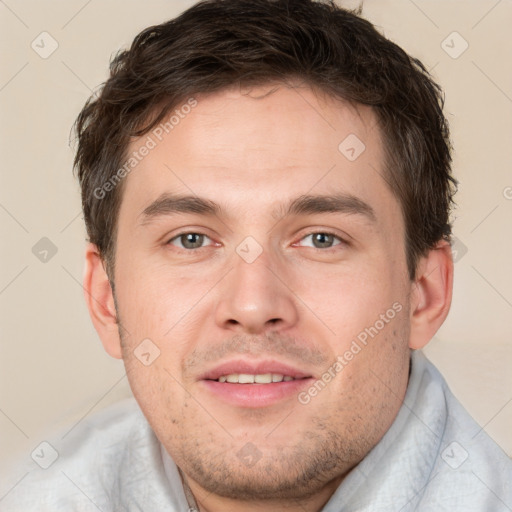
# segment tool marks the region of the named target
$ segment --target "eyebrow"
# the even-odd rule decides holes
[[[193,213],[201,215],[210,216],[217,215],[220,211],[220,207],[215,202],[195,196],[181,196],[172,194],[164,193],[143,210],[140,216],[142,218],[140,224],[147,224],[152,220],[160,216],[170,215],[178,213]]]
[[[372,222],[376,223],[376,216],[373,208],[361,199],[350,194],[342,194],[329,195],[303,195],[293,200],[287,205],[273,212],[273,216],[279,218],[295,215],[311,215],[325,213],[341,213],[362,215]],[[207,216],[216,216],[223,212],[221,207],[213,201],[195,196],[187,196],[164,193],[143,210],[140,216],[142,225],[147,224],[157,217],[181,213],[197,214]]]
[[[335,213],[356,214],[364,216],[373,223],[377,222],[374,209],[367,203],[361,199],[351,194],[342,193],[330,195],[304,195],[299,197],[291,202],[285,211],[283,216],[292,215],[308,214]]]

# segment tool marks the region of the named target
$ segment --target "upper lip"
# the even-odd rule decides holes
[[[289,376],[295,379],[298,379],[311,377],[311,374],[284,363],[269,360],[259,361],[230,360],[220,364],[212,369],[207,371],[199,377],[199,380],[216,380],[221,376],[233,374],[247,374],[251,375],[272,374],[280,374],[284,376]]]

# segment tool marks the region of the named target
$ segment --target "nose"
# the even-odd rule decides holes
[[[234,267],[222,282],[215,314],[216,322],[221,328],[230,330],[240,334],[262,334],[268,331],[283,330],[294,325],[298,319],[297,306],[294,295],[287,282],[282,263],[280,265],[276,258],[272,258],[269,251],[263,251],[254,261],[248,262],[237,254],[234,255]]]

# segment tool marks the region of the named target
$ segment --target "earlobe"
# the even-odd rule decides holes
[[[417,276],[414,283],[411,297],[411,329],[409,343],[411,349],[421,349],[430,341],[447,317],[451,304],[453,280],[453,262],[450,244],[444,240],[419,261]]]
[[[115,358],[122,359],[121,345],[117,318],[113,293],[104,265],[103,261],[100,256],[96,245],[89,243],[86,248],[84,275],[83,279],[84,295],[91,319],[104,347],[108,354]]]

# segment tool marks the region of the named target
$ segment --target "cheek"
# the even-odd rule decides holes
[[[405,373],[408,366],[409,315],[406,289],[401,267],[389,265],[380,268],[376,265],[358,269],[354,268],[320,280],[323,285],[304,286],[301,291],[305,303],[315,305],[315,315],[328,326],[330,334],[326,339],[333,364],[338,363],[330,372],[336,375],[330,388],[333,394],[330,399],[335,400],[342,396],[344,402],[361,411],[361,415],[371,414],[370,410],[383,408],[396,411],[395,396],[402,396],[407,381]]]
[[[122,346],[124,362],[132,390],[143,410],[155,408],[157,416],[172,410],[168,403],[171,398],[174,403],[187,403],[188,395],[182,390],[188,383],[183,382],[182,363],[191,353],[205,323],[205,312],[208,308],[208,301],[202,298],[211,286],[208,279],[197,279],[197,276],[179,276],[165,268],[133,265],[133,270],[125,266],[124,275],[119,277],[119,286],[116,293],[119,310],[119,317],[123,326]],[[173,416],[169,421],[178,419]]]
[[[373,329],[375,324],[379,333],[385,327],[386,332],[390,330],[398,316],[404,317],[403,312],[405,308],[406,297],[402,277],[398,278],[396,273],[389,272],[390,268],[381,270],[376,266],[369,266],[362,268],[351,267],[340,271],[322,274],[316,273],[314,279],[303,279],[297,280],[297,294],[310,309],[306,314],[319,324],[324,324],[331,333],[334,346],[338,351],[343,350],[350,341],[360,335],[364,338],[365,329]]]
[[[347,338],[338,344],[335,370],[339,370],[328,386],[328,391],[322,399],[326,403],[339,403],[335,423],[351,425],[354,430],[362,433],[370,439],[379,439],[390,426],[400,407],[407,387],[409,350],[407,346],[408,328],[405,308],[379,330],[380,323],[360,332],[365,336]]]
[[[189,405],[189,398],[174,376],[174,372],[169,367],[161,356],[147,367],[134,357],[125,357],[125,366],[130,386],[138,404],[157,434],[164,433],[168,436],[174,435],[178,427],[183,422],[183,417]]]
[[[161,265],[155,266],[148,263],[138,265],[134,264],[119,273],[117,296],[121,319],[130,333],[130,344],[135,343],[137,339],[152,338],[158,344],[164,345],[186,326],[190,327],[190,318],[194,317],[195,309],[208,289],[209,279],[196,276],[187,269],[168,269]]]

